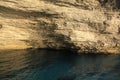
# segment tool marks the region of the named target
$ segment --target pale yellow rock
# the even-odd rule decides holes
[[[9,49],[17,49],[38,48],[45,48],[60,49],[64,49],[75,50],[81,53],[119,53],[120,51],[120,16],[120,12],[119,11],[120,7],[118,4],[119,0],[115,0],[111,2],[109,0],[106,3],[102,0],[0,0],[0,49],[4,50]]]

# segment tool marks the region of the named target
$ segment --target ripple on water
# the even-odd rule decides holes
[[[80,55],[74,54],[68,51],[63,51],[45,50],[24,50],[20,51],[8,51],[0,52],[0,80],[120,80],[120,55],[98,55],[96,54],[92,55],[88,55],[84,54]]]

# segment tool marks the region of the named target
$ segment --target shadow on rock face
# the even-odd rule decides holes
[[[70,6],[75,7],[79,7],[79,5],[75,4],[79,2],[78,0],[43,0],[43,1],[52,3],[59,6],[68,6],[66,7]]]
[[[120,4],[120,0],[97,0],[100,2],[101,6],[102,6],[108,9],[116,9],[114,10],[118,9],[116,10],[120,9],[120,5],[118,4]]]
[[[120,0],[116,0],[116,6],[119,10],[120,8]]]

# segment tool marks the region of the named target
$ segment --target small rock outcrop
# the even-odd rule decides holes
[[[66,49],[75,50],[80,53],[120,53],[120,4],[119,6],[120,1],[118,0],[0,0],[0,49],[16,49],[37,48],[41,48],[62,49]]]

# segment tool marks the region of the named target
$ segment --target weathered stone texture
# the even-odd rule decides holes
[[[81,53],[111,53],[119,53],[120,51],[120,10],[119,12],[120,6],[118,5],[120,2],[119,0],[0,0],[0,49],[16,49],[37,48],[42,48],[63,49],[68,49],[75,50]]]

